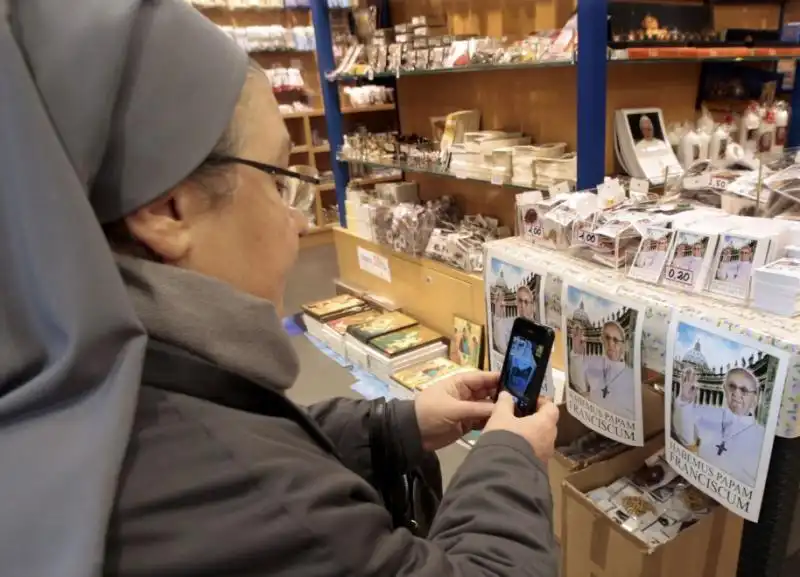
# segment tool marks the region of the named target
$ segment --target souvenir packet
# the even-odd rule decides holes
[[[569,445],[556,448],[559,453],[572,462],[585,466],[591,463],[607,459],[624,451],[626,446],[595,432],[590,432],[573,441]]]

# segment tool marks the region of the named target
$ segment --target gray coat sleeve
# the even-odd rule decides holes
[[[368,422],[372,401],[335,398],[308,406],[307,411],[310,416],[332,441],[341,455],[346,466],[366,480],[371,481],[372,475]],[[414,402],[406,400],[394,400],[387,403],[387,408],[396,433],[392,440],[396,443],[394,454],[400,455],[402,461],[398,470],[409,471],[419,464],[423,456],[422,442],[414,408]]]

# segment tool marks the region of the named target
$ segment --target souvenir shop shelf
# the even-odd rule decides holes
[[[339,153],[336,158],[342,162],[346,162],[352,164],[357,164],[368,167],[383,168],[394,168],[408,172],[431,175],[441,177],[483,183],[519,191],[526,190],[530,190],[532,186],[520,186],[508,183],[496,183],[489,180],[480,179],[462,176],[458,174],[445,169],[438,165],[427,163],[413,163],[385,160],[371,160],[358,157],[350,157]]]

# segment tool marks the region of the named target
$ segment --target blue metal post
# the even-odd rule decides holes
[[[605,174],[606,112],[607,72],[607,0],[579,0],[578,8],[577,105],[578,179],[578,189],[589,188],[602,182]]]
[[[794,85],[792,89],[791,102],[791,115],[786,144],[786,147],[793,148],[800,146],[800,92],[798,84],[800,80],[800,60],[795,60],[795,70]]]
[[[314,30],[318,65],[328,136],[331,148],[331,164],[334,176],[340,224],[346,227],[345,198],[346,187],[349,179],[348,168],[345,164],[336,161],[336,153],[343,144],[343,124],[337,83],[328,81],[325,74],[335,69],[335,65],[330,20],[330,13],[327,0],[311,0],[312,21]]]

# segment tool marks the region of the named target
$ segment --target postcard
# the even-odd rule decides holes
[[[445,357],[439,357],[415,365],[400,371],[392,375],[392,379],[402,385],[412,390],[421,390],[437,380],[450,375],[470,371],[470,369],[453,362]]]
[[[454,318],[454,329],[450,347],[450,357],[452,361],[464,366],[469,366],[478,369],[482,368],[483,362],[483,325],[477,324],[456,316]]]
[[[411,351],[436,342],[441,342],[445,340],[444,336],[437,332],[424,326],[417,325],[385,334],[374,338],[369,341],[370,346],[375,348],[387,355],[391,357]]]
[[[363,324],[347,327],[347,332],[360,341],[366,342],[376,337],[395,331],[413,326],[417,324],[416,320],[398,311],[383,314]]]

